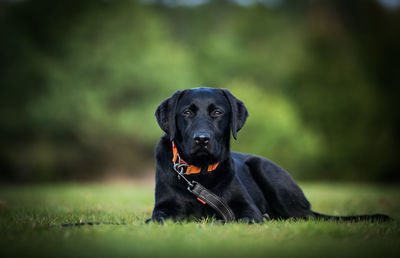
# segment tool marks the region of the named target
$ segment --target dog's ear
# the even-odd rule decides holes
[[[161,103],[156,110],[155,115],[158,123],[161,129],[169,136],[171,141],[173,140],[175,136],[176,126],[175,116],[177,104],[183,92],[184,91],[177,91],[169,98],[168,98]]]
[[[230,120],[231,126],[232,134],[235,140],[237,137],[237,133],[243,126],[248,116],[248,112],[243,102],[238,99],[231,94],[229,90],[223,88],[223,92],[228,101],[230,105],[231,111],[231,122]]]

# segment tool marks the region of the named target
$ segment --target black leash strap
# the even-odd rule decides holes
[[[210,206],[219,213],[225,222],[231,222],[235,220],[235,218],[234,214],[228,205],[219,197],[196,181],[192,181],[193,187],[188,186],[188,190],[195,195],[200,202],[208,204]]]
[[[180,162],[180,158],[178,153],[178,162],[174,162],[173,167],[174,171],[178,174],[178,179],[182,178],[187,182],[188,186],[187,190],[196,196],[198,200],[204,204],[207,204],[213,208],[223,218],[225,222],[231,222],[235,220],[235,217],[233,212],[230,208],[227,203],[226,203],[218,196],[208,189],[203,186],[199,183],[195,181],[189,181],[184,175],[184,167],[187,165]]]

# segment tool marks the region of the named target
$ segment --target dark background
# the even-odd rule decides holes
[[[203,86],[228,88],[248,106],[250,117],[232,147],[236,150],[266,156],[288,170],[296,179],[311,180],[399,181],[399,121],[398,104],[400,77],[400,0],[366,1],[306,1],[262,0],[212,1],[197,0],[185,1],[53,1],[49,0],[21,1],[0,1],[0,120],[0,181],[28,182],[74,180],[100,180],[112,177],[142,176],[153,171],[153,149],[162,132],[158,127],[153,114],[158,104],[178,89]]]

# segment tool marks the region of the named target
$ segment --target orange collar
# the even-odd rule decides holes
[[[177,149],[173,141],[172,142],[173,159],[172,160],[175,164],[177,161],[181,164],[185,164],[187,167],[185,174],[188,175],[193,174],[197,174],[201,172],[201,168],[193,165],[190,165],[182,159],[180,157]],[[219,163],[218,161],[217,163],[216,163],[209,165],[207,171],[210,172],[214,170],[218,167]],[[179,156],[179,160],[178,158]]]

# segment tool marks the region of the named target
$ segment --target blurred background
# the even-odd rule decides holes
[[[179,89],[203,86],[227,88],[246,104],[251,116],[233,144],[233,150],[253,153],[267,157],[289,171],[295,179],[393,182],[399,180],[400,119],[398,109],[400,77],[400,0],[346,1],[233,0],[229,1],[183,0],[104,1],[0,0],[0,122],[0,180],[4,182],[24,182],[98,180],[121,177],[143,177],[154,174],[153,149],[162,133],[155,120],[154,112],[159,103]]]

